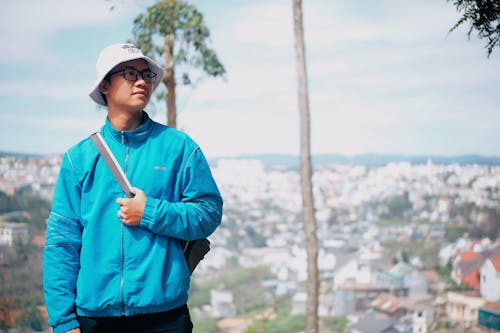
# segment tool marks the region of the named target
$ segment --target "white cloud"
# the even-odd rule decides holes
[[[28,98],[41,98],[53,100],[77,100],[86,99],[91,86],[82,81],[66,81],[63,77],[58,80],[53,78],[49,80],[40,78],[27,79],[21,80],[17,79],[5,80],[0,81],[0,90],[2,95],[11,97]]]
[[[313,145],[314,152],[331,152],[356,153],[368,151],[422,153],[445,153],[461,146],[452,143],[474,140],[470,136],[466,138],[459,132],[475,132],[497,118],[493,101],[499,101],[480,88],[496,86],[500,72],[498,62],[487,60],[477,40],[468,42],[460,30],[448,35],[449,28],[456,22],[458,15],[451,4],[431,1],[413,2],[409,1],[383,0],[373,3],[319,1],[304,3],[304,15],[309,76]],[[242,6],[233,20],[226,20],[223,37],[232,32],[231,39],[217,37],[230,62],[228,69],[230,80],[226,83],[209,81],[193,92],[180,120],[213,151],[256,151],[295,152],[298,134],[295,65],[291,10],[290,2],[277,1],[270,3]],[[477,138],[476,151],[493,146]],[[475,124],[469,123],[472,116]]]
[[[258,153],[297,153],[298,145],[298,114],[294,112],[285,118],[282,113],[269,110],[256,110],[251,113],[243,113],[238,110],[206,110],[206,112],[186,112],[179,115],[180,128],[184,130],[196,140],[208,156],[225,156]]]
[[[59,59],[59,55],[50,49],[52,34],[67,29],[97,26],[110,26],[119,22],[124,18],[133,17],[138,10],[139,2],[130,3],[130,2],[119,3],[111,10],[112,3],[104,0],[71,1],[59,0],[39,1],[35,0],[26,0],[22,1],[7,1],[2,4],[2,11],[0,15],[0,30],[4,32],[0,36],[3,54],[0,63],[10,64],[29,61],[46,62],[55,62]]]
[[[268,48],[291,47],[293,34],[292,15],[291,4],[282,2],[282,4],[274,3],[261,3],[242,6],[238,9],[233,34],[234,41],[243,44],[260,45],[259,52],[266,53]]]

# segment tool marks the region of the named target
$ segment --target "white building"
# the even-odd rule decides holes
[[[212,316],[217,318],[224,317],[232,317],[236,314],[236,310],[235,306],[233,302],[233,296],[232,292],[224,290],[220,290],[212,289],[210,293],[211,297]]]
[[[29,241],[29,225],[26,223],[2,222],[0,222],[0,246],[7,246],[11,247],[15,245],[19,240],[23,244],[27,244]]]
[[[447,315],[453,323],[461,323],[468,327],[474,324],[477,324],[478,318],[478,311],[480,307],[484,305],[486,301],[474,292],[465,292],[461,293],[455,292],[448,292],[446,299],[446,311]]]
[[[333,284],[334,289],[336,289],[340,286],[348,282],[350,283],[354,282],[359,283],[369,283],[373,281],[373,271],[370,265],[368,264],[361,263],[358,258],[353,257],[338,267],[335,267],[334,277]]]
[[[481,267],[480,270],[480,292],[482,297],[489,301],[498,302],[500,301],[500,255],[487,259]]]
[[[435,311],[431,306],[424,306],[414,310],[412,314],[413,327],[412,328],[412,333],[426,333],[430,332],[429,328],[433,321],[434,321]]]

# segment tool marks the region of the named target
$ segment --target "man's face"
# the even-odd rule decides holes
[[[143,74],[140,73],[146,70],[145,74],[147,78],[149,69],[147,62],[142,59],[138,59],[126,62],[125,62],[118,65],[110,71],[109,82],[103,81],[101,91],[106,96],[108,108],[118,108],[123,110],[136,111],[141,111],[149,102],[153,88],[153,83],[149,83],[143,78]],[[134,70],[138,71],[137,80],[133,80],[133,76],[129,75],[134,73]],[[123,70],[127,71],[125,76]]]

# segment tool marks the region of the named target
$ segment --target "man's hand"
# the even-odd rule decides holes
[[[146,201],[146,197],[145,193],[141,190],[134,187],[133,190],[135,194],[134,198],[120,198],[116,200],[116,203],[120,205],[120,208],[118,212],[118,215],[122,223],[131,226],[135,226],[139,225],[143,214]]]
[[[66,333],[81,333],[81,332],[80,328],[76,328],[69,331],[66,331]]]

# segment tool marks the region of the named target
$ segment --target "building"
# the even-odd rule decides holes
[[[430,328],[436,320],[437,316],[437,310],[435,306],[435,302],[434,297],[430,296],[426,298],[414,299],[409,299],[406,303],[406,308],[411,318],[412,333],[429,333],[433,331]]]
[[[486,260],[481,267],[480,272],[480,293],[482,297],[489,301],[496,302],[500,302],[500,254]]]
[[[352,333],[398,333],[398,330],[395,329],[393,320],[389,318],[383,317],[366,316],[361,318],[358,322],[352,325]]]
[[[345,283],[334,290],[334,304],[333,308],[334,316],[346,316],[358,311],[363,311],[367,310],[373,305],[369,304],[381,293],[388,293],[390,290],[386,287],[374,284],[360,283],[353,282],[351,283]]]
[[[465,292],[461,293],[455,292],[447,292],[447,298],[446,311],[447,315],[451,322],[456,323],[462,323],[465,327],[469,327],[476,324],[478,320],[478,314],[479,308],[483,306],[486,301],[480,296],[478,292],[475,291],[471,292]]]
[[[412,333],[425,333],[429,332],[428,328],[433,321],[435,319],[433,318],[434,312],[431,306],[426,308],[418,309],[412,312],[412,320],[413,324],[412,329]]]
[[[212,289],[210,292],[211,299],[212,315],[214,317],[233,317],[236,313],[236,309],[233,300],[233,295],[231,291]]]
[[[500,255],[500,246],[497,246],[480,252],[476,251],[469,251],[459,252],[456,259],[453,264],[452,278],[457,284],[468,286],[476,290],[480,290],[481,281],[480,270],[482,267],[486,260],[495,258]]]
[[[7,246],[11,247],[15,245],[17,241],[23,244],[27,244],[29,241],[29,225],[26,223],[4,222],[0,222],[0,246]]]
[[[302,291],[297,291],[293,296],[292,301],[292,305],[291,314],[294,315],[306,314],[306,309],[307,295],[306,293]]]
[[[381,292],[369,305],[377,311],[384,314],[393,319],[397,319],[403,316],[407,312],[405,306],[405,299],[401,297],[396,296],[386,292]]]
[[[410,265],[404,262],[400,262],[388,270],[379,272],[377,277],[378,281],[381,285],[387,286],[396,293],[413,297],[419,297],[427,295],[428,285],[424,276]]]
[[[424,271],[420,271],[420,272],[426,281],[426,282],[428,286],[428,292],[435,294],[441,289],[441,280],[438,273],[434,270],[422,270]]]
[[[500,331],[500,302],[487,302],[484,306],[480,307],[478,315],[478,325],[483,328],[490,330]]]
[[[479,276],[479,268],[481,264],[481,257],[479,252],[469,251],[463,251],[459,252],[453,264],[452,279],[459,285],[466,285],[474,289],[478,290],[480,285]]]

